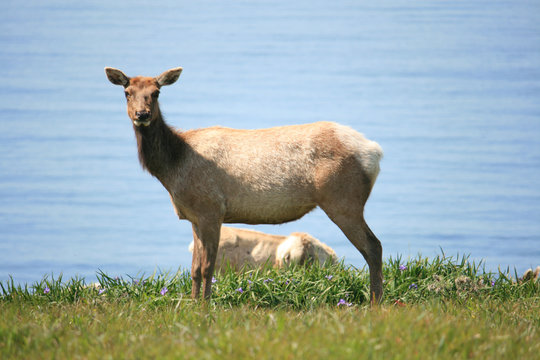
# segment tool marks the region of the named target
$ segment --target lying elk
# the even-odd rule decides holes
[[[266,265],[281,267],[295,263],[302,265],[333,263],[337,263],[337,256],[333,249],[307,233],[301,232],[295,232],[287,236],[269,234],[252,230],[222,226],[215,269],[222,271],[228,267],[237,270],[247,267],[253,268]],[[193,253],[194,242],[190,242],[189,249]]]
[[[363,215],[364,207],[379,172],[379,162],[382,157],[382,148],[376,143],[368,140],[361,134],[348,127],[328,122],[278,127],[258,130],[239,130],[221,127],[214,127],[180,132],[169,127],[162,117],[157,99],[162,86],[173,84],[179,78],[182,67],[169,70],[154,78],[138,76],[131,78],[115,68],[105,68],[108,79],[114,84],[124,86],[128,114],[132,121],[138,146],[139,159],[143,167],[159,180],[169,193],[176,213],[180,219],[187,219],[192,223],[194,244],[191,273],[192,277],[192,298],[199,298],[202,280],[204,299],[211,296],[211,281],[215,265],[222,223],[276,224],[297,220],[319,205],[363,255],[370,270],[370,291],[372,303],[379,302],[382,296],[382,248],[380,242],[367,225]]]

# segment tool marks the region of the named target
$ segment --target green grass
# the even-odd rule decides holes
[[[188,273],[160,274],[137,278],[115,278],[99,273],[99,287],[88,286],[83,279],[45,279],[30,286],[20,286],[10,282],[0,284],[0,358],[112,358],[274,358],[278,359],[379,358],[417,359],[432,358],[540,358],[540,285],[538,281],[516,282],[507,274],[492,274],[464,258],[454,259],[442,256],[430,260],[420,257],[406,261],[391,259],[384,264],[385,296],[382,306],[371,308],[368,303],[369,284],[367,272],[340,264],[322,267],[248,270],[239,274],[230,271],[216,275],[213,298],[208,304],[190,300],[191,282]]]

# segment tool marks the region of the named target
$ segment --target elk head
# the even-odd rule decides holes
[[[181,67],[168,70],[155,78],[139,76],[130,78],[121,71],[114,68],[106,67],[105,72],[110,82],[116,85],[123,85],[127,102],[127,112],[135,127],[146,127],[151,125],[152,121],[160,116],[158,100],[160,89],[163,86],[172,84],[177,81],[182,71]]]

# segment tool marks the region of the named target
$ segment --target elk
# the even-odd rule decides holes
[[[268,234],[252,230],[222,226],[215,269],[222,271],[228,267],[237,270],[248,267],[252,268],[269,264],[278,267],[282,267],[293,263],[302,264],[314,264],[335,263],[338,259],[333,249],[307,233],[295,232],[287,236]],[[189,249],[193,253],[194,242],[190,242]]]
[[[175,212],[180,219],[187,219],[192,225],[194,244],[191,270],[192,282],[192,298],[200,298],[202,281],[203,297],[207,300],[211,294],[211,282],[217,255],[222,223],[278,224],[297,220],[318,206],[322,209],[361,253],[367,262],[370,274],[370,298],[372,304],[378,303],[383,295],[382,256],[382,245],[364,220],[364,208],[380,169],[379,164],[383,154],[380,146],[349,127],[331,122],[284,126],[257,130],[241,130],[223,127],[214,127],[182,131],[171,128],[164,120],[159,107],[158,98],[161,87],[175,83],[182,72],[182,67],[170,69],[155,77],[138,76],[130,78],[120,70],[107,67],[105,71],[110,83],[123,86],[127,102],[127,111],[133,125],[137,143],[139,159],[142,167],[159,180],[169,193]]]

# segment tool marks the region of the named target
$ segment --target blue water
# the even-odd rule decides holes
[[[368,222],[382,242],[385,257],[436,256],[442,248],[447,255],[468,254],[475,260],[484,259],[487,270],[510,267],[521,271],[540,264],[540,3],[536,1],[389,1],[373,4],[356,1],[146,1],[92,2],[9,0],[1,3],[0,50],[0,281],[35,282],[47,274],[70,276],[79,275],[93,281],[97,269],[119,276],[189,268],[191,260],[187,247],[191,239],[191,224],[177,220],[167,194],[158,181],[142,171],[137,158],[134,134],[126,112],[122,89],[107,82],[103,67],[118,67],[129,75],[156,75],[171,67],[185,67],[179,82],[162,90],[159,103],[170,125],[184,129],[218,125],[241,128],[260,128],[330,119],[351,126],[380,143],[385,153],[380,176],[365,211]],[[319,209],[296,222],[278,226],[256,226],[261,231],[283,234],[305,230],[332,246],[350,264],[364,267],[364,259]]]

